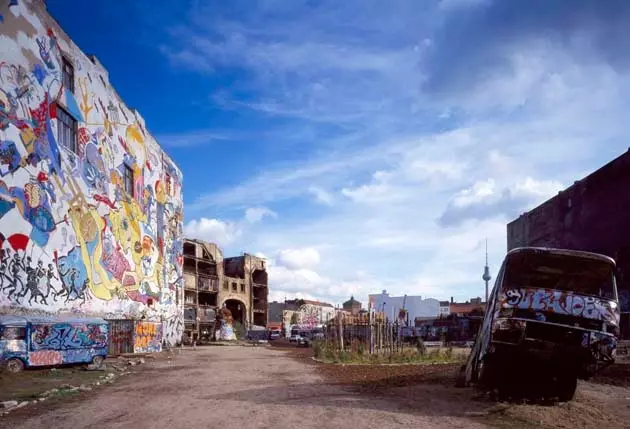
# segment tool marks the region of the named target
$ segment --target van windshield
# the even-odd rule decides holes
[[[608,262],[578,256],[540,252],[525,252],[511,254],[508,258],[502,289],[527,288],[541,288],[575,292],[581,294],[597,296],[607,299],[617,299],[613,268]]]
[[[23,327],[14,327],[8,326],[4,328],[0,327],[0,340],[26,340],[26,329]]]

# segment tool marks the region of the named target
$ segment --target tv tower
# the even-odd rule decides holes
[[[484,273],[482,277],[485,283],[485,301],[487,306],[488,298],[488,289],[489,281],[491,280],[491,276],[489,272],[488,260],[487,239],[486,237],[485,250],[485,262]]]

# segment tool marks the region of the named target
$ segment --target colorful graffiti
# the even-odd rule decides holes
[[[104,74],[101,66],[88,58],[71,40],[49,28],[37,34],[35,29],[44,27],[50,20],[45,9],[28,7],[18,2],[5,17],[4,26],[14,28],[21,37],[12,41],[0,61],[0,309],[7,311],[29,310],[51,314],[68,313],[95,315],[115,314],[120,318],[138,318],[141,314],[151,320],[167,320],[163,334],[166,344],[177,344],[183,331],[183,308],[178,299],[182,286],[182,174],[146,130],[143,118],[134,110],[127,108],[105,79],[91,79]],[[64,86],[70,77],[64,75],[63,60],[73,67],[73,84]],[[131,174],[131,182],[124,180]]]
[[[60,351],[50,350],[42,350],[35,352],[29,353],[29,363],[34,366],[59,365],[63,363],[63,356]]]
[[[162,326],[160,323],[144,322],[136,322],[135,329],[134,352],[141,353],[160,352],[162,349]]]
[[[78,324],[76,325],[63,323],[61,324],[43,324],[33,325],[31,336],[31,346],[33,350],[63,350],[83,348],[102,347],[107,347],[107,342],[108,326],[105,324]]]
[[[500,308],[506,309],[513,308],[553,312],[559,314],[583,317],[589,319],[605,321],[618,326],[620,318],[619,312],[616,303],[591,296],[585,296],[566,291],[550,289],[532,288],[510,288],[502,291],[499,296]]]

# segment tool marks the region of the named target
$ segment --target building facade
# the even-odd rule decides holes
[[[622,333],[626,338],[630,337],[630,229],[628,225],[630,208],[630,150],[540,205],[516,219],[507,225],[507,250],[525,246],[534,246],[564,248],[597,252],[614,258],[617,264],[617,278],[622,317]]]
[[[485,311],[486,303],[482,301],[482,298],[476,297],[477,298],[472,298],[468,301],[462,303],[454,302],[454,298],[451,298],[450,307],[450,314],[462,317],[477,313],[482,315]]]
[[[85,55],[48,13],[42,0],[16,2],[2,2],[0,77],[0,312],[13,314],[86,315],[115,319],[158,321],[162,323],[164,341],[171,346],[179,341],[183,330],[182,272],[182,174],[150,134],[140,113],[124,104],[110,82],[108,72],[94,56]]]
[[[184,317],[187,336],[192,339],[196,338],[211,337],[214,332],[217,309],[228,308],[232,314],[234,321],[248,327],[252,325],[267,326],[267,306],[268,284],[266,267],[263,259],[247,254],[238,257],[226,258],[216,244],[193,239],[185,239],[183,247],[184,309]]]
[[[417,317],[425,318],[430,317],[437,317],[440,313],[440,303],[438,300],[431,298],[424,299],[420,296],[404,296],[398,297],[390,296],[385,289],[381,294],[375,294],[369,295],[369,299],[370,307],[375,309],[376,311],[383,312],[389,320],[395,320],[398,316],[401,309],[405,308],[408,314],[407,319],[413,321]]]
[[[292,300],[286,300],[281,303],[277,302],[273,302],[269,304],[270,314],[270,322],[278,323],[278,317],[284,332],[288,338],[292,326],[296,325],[306,329],[310,329],[314,327],[323,325],[335,318],[335,308],[330,304],[324,302],[300,299],[294,299]]]
[[[353,315],[358,315],[362,308],[362,306],[361,302],[355,300],[353,296],[351,296],[351,298],[347,301],[342,304],[342,306],[343,310]]]

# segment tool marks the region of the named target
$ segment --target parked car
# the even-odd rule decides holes
[[[108,340],[108,322],[102,319],[95,318],[85,319],[59,319],[39,317],[0,316],[0,365],[10,372],[18,372],[30,367],[80,363],[91,363],[99,367],[107,356]]]
[[[310,331],[301,331],[299,334],[300,337],[297,342],[299,347],[300,346],[305,347],[310,347],[312,344],[314,334]]]
[[[615,262],[609,257],[593,253],[569,250],[537,248],[519,248],[509,252],[504,260],[488,302],[485,317],[466,364],[461,368],[457,385],[464,386],[471,384],[497,390],[511,396],[524,393],[557,398],[562,401],[571,400],[575,393],[578,378],[587,379],[604,367],[614,363],[619,332],[620,316],[615,277]]]
[[[291,332],[289,339],[290,342],[297,342],[301,339],[300,332],[298,329],[292,329]]]
[[[281,338],[282,334],[281,330],[279,329],[273,329],[269,330],[269,340],[276,340]]]

